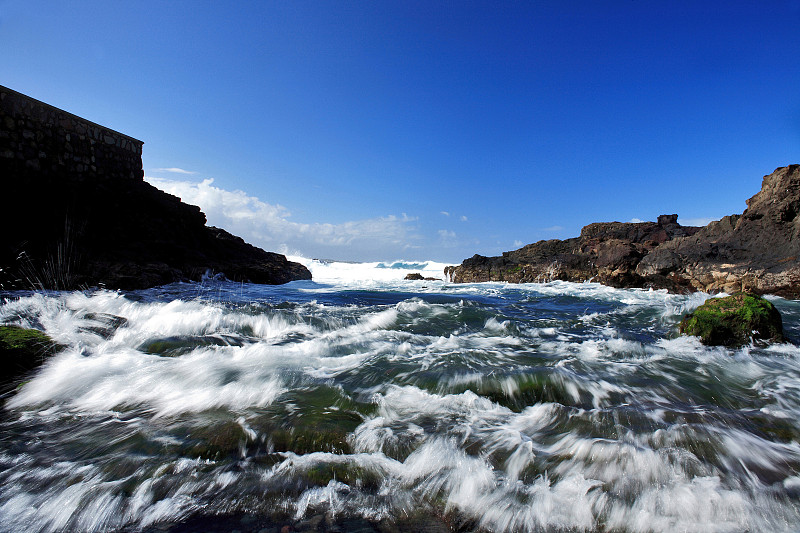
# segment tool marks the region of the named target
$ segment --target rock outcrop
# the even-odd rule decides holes
[[[56,343],[45,334],[37,330],[5,325],[0,327],[0,392],[5,392],[10,389],[27,373],[41,365],[46,359],[64,348]]]
[[[669,275],[683,280],[693,289],[711,293],[747,290],[762,294],[768,293],[791,298],[800,298],[800,193],[800,164],[780,168],[763,178],[761,191],[747,201],[748,208],[740,215],[732,215],[711,223],[690,237],[667,243],[655,250],[640,262],[635,271],[643,277]]]
[[[425,277],[420,273],[410,273],[405,276],[404,280],[417,281],[442,281],[438,278],[429,277]]]
[[[583,281],[592,280],[616,287],[642,287],[665,288],[673,292],[705,291],[710,292],[746,290],[761,294],[768,293],[798,299],[800,294],[800,164],[778,169],[763,179],[762,190],[747,202],[748,207],[742,215],[731,215],[702,228],[681,226],[677,222],[677,215],[659,215],[657,222],[627,223],[612,222],[590,224],[582,229],[580,237],[563,240],[540,241],[496,257],[473,256],[458,266],[445,268],[445,274],[454,282],[508,281],[512,282]]]
[[[518,283],[543,282],[556,280],[573,281],[595,280],[616,287],[625,287],[647,283],[635,271],[642,258],[660,245],[673,239],[694,234],[700,228],[680,226],[677,222],[677,215],[661,215],[656,222],[626,223],[615,222],[590,224],[582,229],[580,237],[570,239],[540,241],[496,257],[474,256],[455,267],[447,267],[445,272],[453,282],[507,281]],[[667,283],[666,279],[660,282]]]
[[[199,281],[207,274],[223,274],[229,280],[268,284],[279,284],[300,279],[311,279],[311,273],[302,265],[289,261],[282,255],[264,251],[221,229],[205,226],[205,216],[198,207],[189,205],[143,181],[128,180],[81,183],[68,179],[53,181],[28,178],[5,186],[8,201],[0,216],[5,231],[0,232],[0,287],[4,289],[68,289],[98,286],[123,289],[140,289],[183,280]]]
[[[746,345],[753,341],[767,341],[783,342],[782,318],[778,310],[767,300],[759,296],[743,292],[740,292],[727,297],[710,299],[691,313],[684,317],[679,326],[680,333],[699,337],[703,344],[734,347]]]
[[[207,274],[222,274],[230,280],[269,284],[279,284],[301,279],[311,279],[311,273],[302,265],[289,261],[282,255],[261,250],[220,229],[206,226],[206,217],[199,209],[144,182],[141,157],[142,142],[0,86],[0,182],[3,192],[0,202],[0,289],[68,289],[101,286],[124,289],[140,289],[183,280],[200,280]]]

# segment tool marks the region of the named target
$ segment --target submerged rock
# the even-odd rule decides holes
[[[755,294],[740,292],[731,296],[710,299],[684,318],[679,325],[680,333],[699,337],[703,344],[737,347],[748,344],[754,340],[784,341],[781,315],[771,302]]]
[[[26,373],[42,364],[48,358],[64,348],[45,334],[37,330],[23,328],[16,326],[0,326],[0,385],[7,386],[18,380]]]
[[[580,237],[563,240],[540,241],[495,257],[474,256],[458,266],[446,267],[445,274],[454,282],[506,281],[520,283],[560,280],[580,282],[590,280],[617,287],[665,288],[673,292],[732,292],[744,290],[760,294],[773,294],[789,298],[800,298],[800,164],[777,169],[763,178],[761,191],[747,201],[748,208],[740,215],[730,215],[703,228],[680,226],[676,214],[659,216],[657,222],[629,223],[612,222],[589,224],[582,229]]]
[[[428,277],[424,277],[419,273],[410,273],[405,276],[404,280],[421,281],[442,281],[438,278]]]

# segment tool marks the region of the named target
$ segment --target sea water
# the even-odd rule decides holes
[[[127,292],[5,293],[0,301],[0,322],[41,329],[65,347],[7,397],[0,421],[0,531],[280,531],[472,531],[767,532],[800,530],[800,302],[774,298],[791,344],[716,349],[675,333],[680,318],[710,297],[562,282],[523,285],[402,280],[409,271],[443,279],[443,265],[430,262],[344,263],[304,260],[315,279],[270,287],[212,280]]]

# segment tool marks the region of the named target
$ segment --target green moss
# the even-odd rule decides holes
[[[318,431],[305,427],[299,428],[276,428],[268,434],[268,446],[271,451],[280,452],[290,451],[300,455],[316,452],[324,452],[342,454],[348,454],[352,451],[347,439],[348,433],[343,430],[328,430]]]
[[[30,329],[26,329],[16,326],[0,326],[0,349],[7,350],[14,350],[18,349],[40,351],[41,347],[45,347],[53,342],[48,336],[38,330]]]
[[[679,327],[681,333],[700,337],[702,343],[708,345],[741,346],[749,343],[753,340],[762,339],[783,342],[781,315],[768,300],[756,295],[742,292],[728,297],[711,299],[683,319]]]
[[[315,465],[304,473],[304,477],[310,485],[323,486],[327,485],[331,480],[335,480],[353,487],[369,488],[376,490],[380,486],[382,479],[381,473],[376,471],[371,470],[346,462],[322,462]]]
[[[37,330],[23,328],[16,326],[0,326],[0,383],[7,383],[16,381],[24,374],[40,365],[47,358],[63,348],[43,333]]]
[[[539,375],[517,376],[514,390],[505,390],[498,380],[488,380],[480,385],[471,387],[479,395],[488,399],[493,402],[517,412],[522,412],[526,407],[542,402],[553,402],[571,406],[576,403],[574,398],[568,393],[562,383],[546,374]]]
[[[204,459],[217,460],[237,457],[248,442],[248,438],[241,425],[234,421],[226,421],[204,427],[195,429],[187,435],[184,454],[193,457],[199,457]]]

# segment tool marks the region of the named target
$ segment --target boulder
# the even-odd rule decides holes
[[[742,292],[727,297],[710,299],[691,313],[684,317],[679,326],[680,332],[685,335],[697,336],[703,344],[710,345],[736,347],[745,345],[755,340],[765,340],[777,342],[783,342],[783,332],[781,315],[771,302],[755,294]]]
[[[42,364],[48,358],[64,348],[38,330],[22,328],[17,326],[0,326],[0,388],[6,389],[28,372]]]

